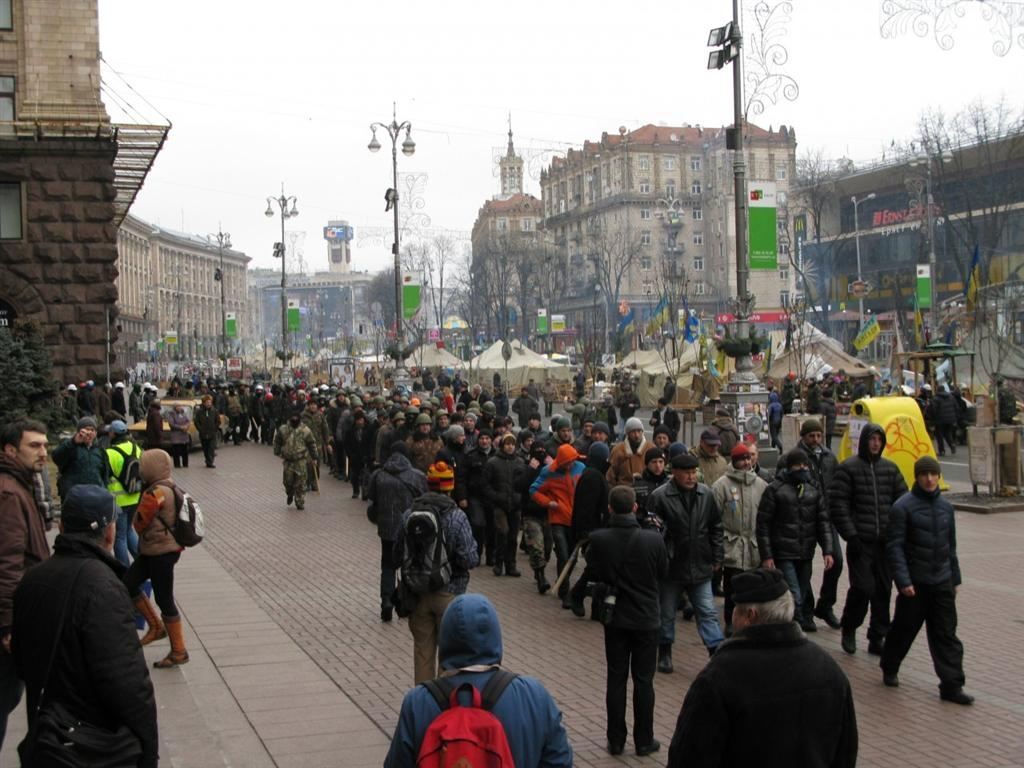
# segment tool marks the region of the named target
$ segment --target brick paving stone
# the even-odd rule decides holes
[[[396,721],[402,697],[412,683],[412,641],[405,621],[380,622],[377,591],[379,542],[360,501],[350,499],[350,486],[325,476],[322,493],[307,495],[305,511],[285,507],[279,463],[265,447],[248,445],[220,450],[215,471],[193,466],[176,477],[202,504],[209,528],[201,556],[185,553],[178,568],[179,580],[205,578],[202,572],[190,574],[191,564],[210,556],[227,573],[224,605],[196,590],[196,601],[182,600],[184,614],[203,636],[213,665],[219,658],[232,665],[217,669],[253,728],[266,730],[266,747],[278,767],[339,765],[339,744],[347,765],[380,765]],[[916,765],[1024,765],[1024,671],[1020,643],[1024,614],[1024,572],[1019,566],[1024,547],[1024,515],[957,515],[959,550],[965,581],[958,598],[959,632],[966,650],[967,689],[978,698],[972,709],[941,702],[924,635],[919,636],[900,673],[900,689],[883,687],[877,657],[867,655],[865,629],[859,631],[860,652],[850,657],[839,649],[839,633],[822,626],[812,639],[830,652],[851,679],[857,708],[861,744],[859,765],[871,768]],[[708,660],[692,623],[678,620],[674,674],[656,677],[655,733],[665,747],[654,760],[635,758],[630,749],[619,759],[604,753],[604,658],[600,626],[561,609],[557,598],[537,595],[531,578],[496,577],[485,567],[473,572],[469,589],[486,594],[497,606],[502,622],[506,667],[541,679],[559,702],[579,766],[662,765],[687,686]],[[279,663],[247,664],[251,649],[286,647],[285,636],[303,650],[305,661],[291,653]],[[344,726],[325,731],[314,722],[359,716],[372,725],[353,742]],[[261,616],[230,606],[232,596],[242,602],[252,599]],[[837,612],[841,607],[847,581],[844,575]]]

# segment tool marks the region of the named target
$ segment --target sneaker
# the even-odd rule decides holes
[[[899,681],[897,673],[883,673],[883,682],[885,686],[894,688],[899,686]]]
[[[857,649],[856,646],[856,635],[854,631],[849,631],[843,630],[841,638],[841,646],[844,652],[851,655],[855,654]]]
[[[966,706],[972,705],[974,701],[974,697],[966,693],[962,688],[960,688],[953,690],[940,692],[940,697],[942,700]]]

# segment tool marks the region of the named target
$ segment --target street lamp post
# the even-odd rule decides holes
[[[934,242],[934,201],[932,189],[932,164],[934,160],[943,163],[952,161],[952,155],[948,151],[933,153],[926,141],[923,148],[925,154],[910,162],[911,166],[925,165],[924,182],[924,198],[926,222],[926,235],[928,242],[928,260],[930,276],[930,299],[929,322],[933,336],[938,332],[937,271],[937,261]],[[917,193],[919,203],[922,191],[919,185]]]
[[[855,244],[856,256],[857,278],[858,284],[863,282],[859,233],[859,204],[875,198],[877,193],[871,192],[859,199],[855,196],[851,196],[851,201],[854,207],[855,229]],[[863,295],[858,296],[859,306],[859,322],[858,331],[864,324],[864,300]]]
[[[225,286],[224,257],[224,248],[231,248],[230,234],[224,232],[219,229],[217,233],[210,235],[210,238],[215,239],[218,245],[219,259],[219,267],[215,270],[214,277],[215,281],[219,283],[220,291],[221,326],[221,358],[226,372],[227,348],[226,327]]]
[[[394,241],[392,246],[395,277],[395,319],[396,349],[400,351],[403,336],[402,284],[399,242],[399,205],[397,163],[397,143],[401,132],[405,130],[405,138],[401,146],[403,154],[410,158],[415,152],[415,143],[411,137],[411,121],[397,122],[396,104],[393,103],[393,118],[390,123],[374,122],[370,125],[372,136],[367,148],[374,153],[380,150],[381,145],[377,139],[376,132],[378,128],[383,129],[391,139],[392,151],[393,187],[385,192],[386,210],[393,210]],[[399,373],[403,368],[400,352],[396,354],[396,382],[399,377]]]
[[[283,366],[287,366],[289,358],[287,327],[287,294],[285,240],[285,220],[298,215],[297,206],[297,198],[293,196],[289,197],[285,195],[283,184],[280,197],[268,197],[265,215],[269,218],[274,216],[273,204],[277,204],[280,213],[281,241],[275,245],[274,255],[281,258],[281,304],[282,326],[281,324]]]

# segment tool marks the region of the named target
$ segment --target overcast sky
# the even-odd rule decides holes
[[[371,121],[391,121],[392,100],[398,103],[398,119],[412,121],[416,152],[412,158],[399,157],[399,170],[428,174],[423,199],[432,227],[469,233],[481,203],[499,191],[493,149],[505,145],[509,111],[518,149],[562,151],[625,125],[631,130],[647,123],[721,125],[731,122],[731,75],[706,69],[708,30],[731,18],[729,0],[636,0],[615,3],[556,0],[507,3],[450,1],[336,2],[297,0],[289,2],[99,0],[100,42],[109,88],[149,121],[162,112],[174,125],[131,212],[155,224],[205,235],[223,227],[258,266],[273,266],[272,243],[279,238],[280,220],[264,217],[267,195],[297,195],[300,216],[288,221],[288,230],[305,231],[305,258],[311,269],[327,268],[322,228],[329,218],[347,219],[358,231],[391,226],[382,195],[391,182],[390,145],[376,155],[367,151]],[[953,113],[977,97],[990,102],[1005,96],[1018,110],[1024,103],[1024,50],[1016,43],[1004,57],[993,53],[994,37],[978,3],[964,2],[949,52],[938,47],[930,24],[925,38],[908,31],[890,40],[880,36],[881,0],[795,0],[791,22],[775,27],[790,56],[782,71],[796,79],[800,94],[794,102],[782,100],[751,119],[762,126],[795,126],[800,152],[815,148],[860,162],[879,157],[893,139],[909,139],[923,110],[939,107]],[[355,247],[354,267],[374,271],[389,264],[390,239]],[[527,177],[527,191],[539,196],[539,179]],[[107,99],[112,118],[122,121],[124,115]]]

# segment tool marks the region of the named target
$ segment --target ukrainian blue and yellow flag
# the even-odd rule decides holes
[[[668,315],[669,309],[667,297],[663,297],[656,306],[646,327],[646,335],[651,336],[657,334],[659,330],[668,320]]]
[[[967,310],[972,311],[976,303],[978,291],[981,279],[980,246],[976,244],[973,255],[971,266],[965,291]]]
[[[629,308],[627,312],[621,316],[618,325],[618,333],[624,335],[632,335],[635,331],[635,311],[633,308]]]

